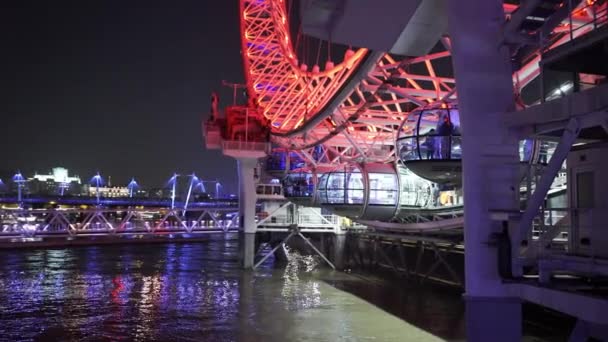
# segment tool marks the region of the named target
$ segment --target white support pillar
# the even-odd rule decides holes
[[[518,298],[509,298],[498,272],[498,255],[496,246],[491,241],[492,234],[502,231],[501,222],[491,221],[491,212],[496,210],[509,212],[518,210],[518,191],[517,180],[519,163],[517,139],[501,124],[501,115],[514,109],[514,98],[511,67],[508,47],[501,44],[503,37],[504,14],[501,0],[448,0],[449,30],[453,45],[452,55],[456,79],[463,139],[463,177],[465,225],[465,286],[467,333],[467,341],[519,341],[521,337],[521,305]]]
[[[240,220],[239,235],[239,253],[243,268],[248,269],[253,269],[255,253],[255,242],[256,224],[255,220],[256,198],[256,194],[254,174],[255,167],[257,166],[257,158],[244,158],[242,157],[237,159],[239,180],[239,216]]]

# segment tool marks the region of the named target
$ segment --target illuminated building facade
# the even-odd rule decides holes
[[[50,195],[76,195],[80,194],[82,189],[81,184],[81,180],[78,175],[70,176],[68,169],[61,167],[54,167],[50,174],[41,174],[35,173],[33,177],[27,179],[27,190],[29,193]]]

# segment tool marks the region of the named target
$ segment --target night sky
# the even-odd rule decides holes
[[[98,169],[106,178],[111,175],[113,184],[125,183],[134,175],[143,187],[160,187],[173,172],[188,173],[194,172],[206,179],[219,179],[229,191],[236,191],[236,162],[217,151],[205,151],[201,133],[201,119],[209,114],[211,90],[220,90],[222,107],[231,101],[231,90],[221,86],[221,79],[242,83],[243,77],[239,37],[238,0],[127,1],[121,0],[87,1],[23,1],[4,2],[0,7],[0,35],[2,42],[0,57],[0,172],[7,173],[19,169],[28,174],[34,171],[45,172],[54,166],[64,166],[88,180]]]

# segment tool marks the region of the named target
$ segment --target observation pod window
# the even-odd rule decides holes
[[[356,167],[352,168],[346,168],[342,171],[337,171],[331,172],[322,176],[319,183],[319,195],[320,203],[327,204],[364,204],[364,182],[363,175],[360,169]]]
[[[432,187],[432,182],[422,178],[411,172],[410,170],[403,166],[398,166],[398,170],[400,179],[401,186],[400,197],[401,195],[400,206],[402,208],[410,208],[427,207],[431,203]]]
[[[395,215],[399,201],[399,181],[397,173],[393,164],[375,163],[367,163],[362,167],[365,181],[365,193],[366,199],[361,218],[365,220],[378,220],[382,221],[389,220]]]
[[[391,173],[379,173],[371,172],[368,174],[369,180],[369,196],[368,205],[384,205],[394,207],[397,203],[399,194],[398,187],[398,182],[396,173],[394,171]]]
[[[541,140],[526,139],[519,142],[519,156],[521,162],[544,165],[549,162],[557,146],[557,142]]]
[[[534,147],[534,140],[532,139],[524,139],[526,140],[521,140],[519,143],[519,157],[521,162],[529,162],[531,161],[533,157]]]
[[[266,161],[266,171],[287,171],[296,169],[304,167],[305,164],[301,157],[295,152],[288,152],[284,150],[274,150],[268,157]]]
[[[314,176],[312,172],[301,172],[297,173],[292,173],[287,175],[283,182],[284,191],[285,197],[313,197],[314,193]]]
[[[281,184],[258,184],[256,188],[256,194],[259,195],[280,195],[283,193]]]
[[[422,109],[416,110],[409,114],[407,119],[402,124],[397,141],[399,157],[402,161],[417,160],[428,160],[445,159],[449,160],[460,159],[462,155],[461,148],[461,131],[459,114],[458,110],[454,104],[442,103],[438,105],[433,105]]]

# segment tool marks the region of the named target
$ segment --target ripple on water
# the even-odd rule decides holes
[[[216,240],[208,243],[87,247],[45,250],[0,251],[0,303],[0,340],[29,340],[33,339],[71,341],[89,340],[182,341],[253,341],[270,340],[293,341],[403,341],[403,336],[411,336],[423,341],[438,340],[433,336],[349,293],[336,288],[335,284],[346,281],[364,283],[355,277],[319,269],[319,259],[300,255],[293,251],[291,261],[282,269],[265,268],[255,272],[244,272],[238,268],[235,241]],[[431,309],[426,319],[436,319],[440,315]]]

